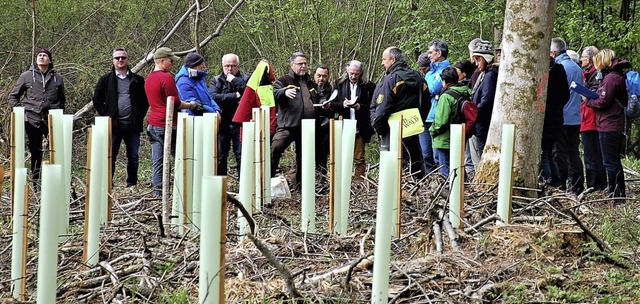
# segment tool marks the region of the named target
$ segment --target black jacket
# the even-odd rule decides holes
[[[371,127],[370,108],[372,97],[376,86],[375,83],[368,81],[364,82],[360,80],[357,85],[356,93],[357,99],[357,103],[360,104],[360,109],[355,112],[355,117],[357,124],[358,133],[362,138],[365,143],[368,143],[373,133],[373,128]],[[341,78],[335,81],[334,87],[338,92],[337,97],[331,103],[331,110],[337,113],[347,119],[350,117],[350,107],[344,108],[344,102],[345,98],[350,99],[351,95],[351,88],[349,78]]]
[[[411,69],[404,61],[396,61],[390,68],[387,75],[383,80],[376,88],[371,103],[371,115],[372,125],[375,131],[381,136],[386,136],[389,131],[388,120],[391,114],[403,110],[414,108],[419,108],[423,122],[426,118],[431,107],[430,96],[427,85],[420,73]]]
[[[112,66],[111,72],[104,75],[99,79],[95,88],[94,94],[92,99],[94,107],[100,116],[110,116],[112,120],[112,129],[118,129],[118,117],[119,113],[118,104],[118,82],[115,70]],[[131,104],[131,120],[132,126],[135,132],[142,132],[144,119],[148,111],[149,105],[144,88],[145,81],[143,77],[128,70],[131,78],[131,83],[129,89]]]
[[[29,70],[21,74],[16,85],[9,94],[9,102],[12,107],[23,105],[25,109],[25,118],[32,126],[39,127],[43,124],[47,126],[48,118],[48,113],[50,109],[65,109],[65,104],[66,100],[63,77],[53,69],[53,64],[50,64],[47,72],[43,76],[35,63]]]
[[[209,91],[215,102],[220,106],[221,112],[221,124],[227,124],[231,123],[236,111],[242,96],[237,97],[236,91],[243,95],[249,79],[249,75],[240,73],[230,82],[227,81],[223,72],[221,74],[211,79],[209,86]]]
[[[547,93],[542,140],[542,147],[543,149],[552,147],[557,139],[564,122],[563,115],[563,109],[569,100],[570,94],[566,73],[563,66],[551,58],[550,63]]]

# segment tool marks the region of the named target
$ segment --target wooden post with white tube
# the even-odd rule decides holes
[[[166,231],[169,228],[171,211],[169,199],[170,165],[169,166],[171,151],[171,144],[173,120],[175,97],[169,96],[166,103],[165,125],[164,140],[163,158],[162,193],[163,221]]]

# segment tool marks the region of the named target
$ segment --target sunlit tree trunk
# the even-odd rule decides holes
[[[502,56],[497,83],[497,87],[492,119],[487,141],[482,158],[476,171],[475,181],[493,183],[497,182],[503,124],[516,124],[516,148],[514,160],[514,180],[516,185],[535,188],[536,185],[546,98],[546,93],[549,65],[549,49],[556,8],[556,0],[531,1],[527,0],[507,0],[502,42]]]

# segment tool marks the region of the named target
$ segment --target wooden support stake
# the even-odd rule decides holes
[[[85,217],[83,240],[83,256],[82,261],[87,261],[87,252],[89,224],[89,211],[91,176],[91,159],[92,154],[91,150],[92,142],[92,128],[87,128],[87,150],[86,183],[85,202],[85,206],[84,219]]]
[[[49,160],[51,164],[56,164],[55,159],[55,146],[54,142],[55,138],[53,132],[53,116],[52,114],[48,114],[48,128],[49,148],[50,160]]]
[[[107,130],[108,138],[108,149],[107,147],[108,153],[108,174],[107,181],[108,179],[107,189],[108,193],[107,198],[107,223],[109,224],[112,220],[112,215],[113,199],[112,195],[113,189],[113,169],[114,171],[113,164],[112,141],[112,120],[110,116],[108,119],[108,132]]]
[[[334,227],[334,221],[335,203],[334,199],[335,187],[336,187],[335,182],[335,134],[334,119],[330,119],[330,142],[329,167],[329,227],[329,233],[333,233]]]
[[[398,172],[397,177],[397,197],[396,195],[397,202],[396,234],[396,238],[400,239],[401,235],[401,212],[402,208],[401,204],[402,198],[402,189],[401,185],[402,179],[402,163],[403,147],[402,143],[403,127],[403,118],[404,117],[400,116],[400,125],[398,129],[398,144],[397,153],[398,157],[397,162],[398,160],[397,169]]]
[[[220,297],[218,303],[225,303],[225,279],[226,243],[226,238],[227,216],[227,190],[228,178],[223,176],[221,196],[221,204],[220,208],[221,212],[220,232],[220,270],[218,274],[220,279],[219,292]]]
[[[24,235],[22,247],[22,259],[23,263],[22,267],[21,284],[21,301],[25,302],[27,299],[26,291],[27,279],[27,270],[26,272],[27,264],[28,236],[27,238],[28,232],[28,205],[29,200],[28,195],[29,191],[28,184],[25,184],[24,191],[24,214],[23,227]]]
[[[15,158],[16,154],[15,129],[16,118],[15,117],[15,113],[11,111],[10,141],[10,193],[12,201],[11,208],[11,214],[13,214],[13,203],[14,191],[16,162]]]
[[[171,210],[171,206],[169,203],[169,191],[170,167],[169,160],[171,153],[172,130],[173,124],[174,103],[175,97],[169,96],[167,99],[165,119],[164,145],[163,154],[163,167],[162,192],[163,218],[166,226],[165,230],[169,229]]]

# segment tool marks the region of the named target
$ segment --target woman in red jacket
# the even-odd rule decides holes
[[[631,67],[630,63],[625,60],[621,60],[615,57],[615,53],[609,49],[602,49],[594,58],[594,67],[603,74],[603,79],[596,92],[600,97],[596,99],[586,99],[585,102],[587,106],[595,109],[595,118],[604,166],[606,171],[608,190],[609,195],[613,197],[625,197],[625,185],[623,169],[621,162],[621,157],[625,140],[625,117],[624,106],[626,106],[628,98],[625,81],[624,70]]]

